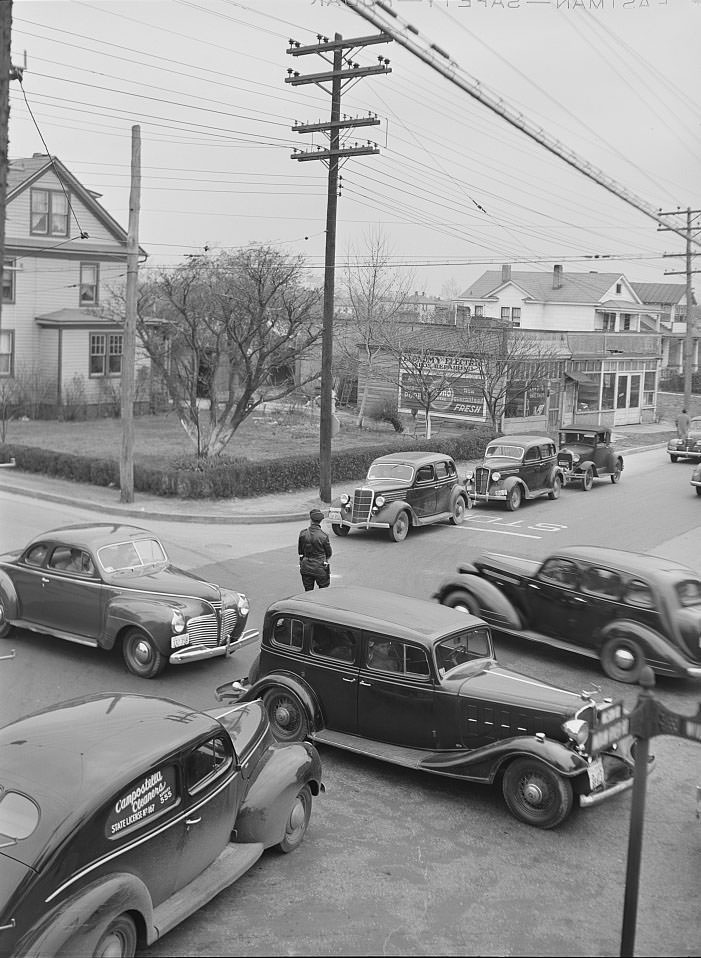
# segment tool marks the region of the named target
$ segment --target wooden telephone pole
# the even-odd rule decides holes
[[[5,221],[7,190],[7,178],[9,162],[8,157],[9,95],[9,88],[10,80],[15,78],[11,58],[11,44],[12,0],[0,3],[0,269],[4,269],[4,255]],[[0,295],[0,306],[2,298]]]
[[[694,326],[692,316],[692,306],[693,296],[691,275],[701,271],[692,269],[692,257],[699,254],[692,251],[692,247],[700,230],[697,225],[694,229],[692,217],[701,215],[701,210],[692,210],[687,207],[686,211],[681,210],[669,212],[660,212],[660,216],[668,217],[684,215],[686,223],[683,232],[686,245],[685,254],[665,254],[666,257],[685,256],[685,269],[681,271],[665,271],[665,275],[686,275],[686,325],[683,356],[684,384],[684,408],[690,413],[692,386],[693,349],[693,336]],[[679,233],[682,229],[678,226],[659,227],[660,231],[670,230]]]
[[[133,456],[134,428],[133,418],[134,412],[135,354],[138,269],[139,242],[138,237],[139,225],[141,173],[141,149],[140,126],[134,125],[132,129],[131,168],[131,180],[127,245],[127,270],[125,319],[124,323],[121,386],[122,445],[120,463],[120,502],[129,503],[134,502]]]
[[[329,148],[292,152],[291,158],[301,162],[319,160],[328,165],[328,179],[322,340],[321,391],[320,402],[320,497],[323,502],[331,502],[332,385],[333,325],[335,282],[335,259],[339,161],[352,156],[380,153],[379,148],[368,141],[366,145],[341,145],[341,134],[345,139],[353,128],[380,125],[377,116],[341,118],[341,95],[347,86],[366,76],[391,73],[388,60],[379,55],[378,66],[361,67],[350,59],[354,50],[373,44],[390,42],[392,38],[383,33],[377,35],[345,40],[337,33],[332,41],[318,34],[318,45],[304,46],[291,39],[287,53],[293,56],[316,54],[331,63],[331,70],[303,77],[290,67],[285,82],[294,86],[313,83],[331,94],[331,121],[293,125],[292,130],[301,133],[323,132],[329,139]]]

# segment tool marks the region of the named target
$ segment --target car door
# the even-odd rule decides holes
[[[46,588],[51,582],[44,572],[44,566],[51,549],[51,543],[35,543],[9,571],[19,601],[18,617],[29,622],[43,625],[48,624],[50,617],[50,606],[46,599]]]
[[[436,513],[442,513],[449,512],[451,508],[451,492],[456,483],[456,477],[455,470],[450,468],[452,464],[445,461],[440,461],[435,463],[436,491],[436,504],[435,509]]]
[[[597,564],[582,564],[580,575],[579,612],[570,625],[570,634],[573,641],[586,648],[595,648],[600,630],[610,622],[622,615],[623,580],[618,571]]]
[[[542,475],[543,469],[539,445],[532,445],[525,449],[523,462],[520,473],[530,492],[534,492],[540,489],[543,484]]]
[[[360,631],[350,627],[322,621],[311,620],[308,624],[309,634],[309,651],[300,674],[315,691],[321,706],[325,725],[332,730],[355,733],[357,728],[358,659],[361,641]]]
[[[542,565],[534,578],[528,581],[525,596],[528,605],[530,629],[541,634],[566,640],[576,620],[586,604],[579,591],[578,567],[574,562],[566,558],[550,557]]]
[[[176,869],[175,891],[184,887],[214,861],[229,842],[242,796],[243,782],[241,773],[236,767],[236,758],[231,741],[224,731],[209,736],[188,750],[182,757],[182,764],[186,813],[180,821],[181,843]]]
[[[435,514],[437,510],[436,505],[436,484],[433,464],[427,464],[419,467],[416,471],[413,488],[408,491],[408,500],[418,517],[427,517]]]
[[[556,465],[557,455],[556,446],[552,443],[546,443],[540,445],[539,449],[541,462],[540,467],[540,474],[539,478],[540,482],[539,489],[551,488],[550,480],[552,469]]]
[[[363,737],[392,744],[427,749],[436,748],[435,688],[427,654],[424,648],[390,638],[380,633],[363,632],[363,655],[358,684],[358,731]]]
[[[58,546],[52,550],[48,559],[45,572],[44,601],[48,604],[50,612],[48,619],[52,631],[61,631],[90,639],[98,639],[102,634],[102,585],[91,556],[83,550],[69,548],[65,546]],[[74,559],[71,565],[70,552],[79,554]]]

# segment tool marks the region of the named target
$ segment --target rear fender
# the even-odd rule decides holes
[[[517,630],[521,629],[522,625],[519,613],[499,589],[491,583],[478,575],[468,574],[459,574],[442,582],[434,596],[442,603],[450,592],[462,589],[470,593],[478,602],[480,609],[479,615],[495,626]],[[460,566],[461,571],[470,568],[465,564]]]
[[[604,644],[614,634],[623,635],[635,641],[641,648],[646,657],[655,663],[654,668],[659,671],[664,671],[668,674],[680,673],[684,675],[691,661],[672,642],[653,630],[646,628],[633,620],[616,620],[603,628],[597,638],[597,651],[600,652]]]
[[[150,945],[156,938],[157,932],[153,925],[153,905],[146,885],[137,877],[129,873],[117,873],[83,888],[68,899],[60,899],[23,938],[14,953],[17,958],[41,958],[48,955],[93,955],[102,934],[116,917],[128,912],[135,921],[139,938]]]
[[[5,608],[5,615],[8,620],[12,620],[19,617],[19,604],[16,591],[13,583],[9,576],[2,570],[0,570],[0,592]]]
[[[262,697],[267,690],[276,687],[281,687],[296,694],[304,707],[311,731],[317,730],[324,727],[323,715],[317,698],[313,690],[304,680],[293,674],[279,671],[270,673],[257,681],[252,686],[247,687],[239,683],[232,687],[232,682],[219,687],[216,692],[216,697],[220,700],[240,703],[253,701]]]
[[[309,785],[313,795],[318,795],[323,788],[321,777],[321,762],[315,746],[305,743],[273,744],[263,756],[249,782],[249,786],[236,819],[235,832],[237,842],[261,842],[266,848],[277,844],[283,840],[287,824],[298,793],[305,783]]]

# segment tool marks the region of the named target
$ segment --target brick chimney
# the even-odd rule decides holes
[[[505,263],[502,267],[502,283],[510,282],[511,277],[511,266]]]
[[[553,272],[553,289],[560,289],[562,286],[563,269],[562,265],[555,265]]]

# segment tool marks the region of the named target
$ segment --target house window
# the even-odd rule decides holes
[[[621,317],[622,322],[621,327],[623,331],[629,331],[631,328],[632,317],[631,314],[622,314]]]
[[[616,314],[612,312],[605,312],[603,315],[603,324],[602,328],[604,332],[609,331],[611,332],[615,330]]]
[[[93,305],[98,303],[99,264],[94,264],[80,263],[80,292],[79,301],[80,305]]]
[[[622,290],[622,283],[617,283],[616,286],[616,294],[621,294]]]
[[[14,335],[13,331],[3,329],[0,333],[0,376],[5,377],[11,377],[13,373],[14,345]]]
[[[484,313],[484,311],[483,313],[484,307],[481,305],[476,305],[474,309],[476,309],[474,313],[475,317],[483,317]]]
[[[508,321],[510,318],[510,308],[508,307],[502,307],[501,310],[501,319],[504,320]]]
[[[2,281],[2,302],[7,303],[14,303],[15,299],[15,260],[5,260],[4,265]]]
[[[644,374],[643,399],[643,406],[654,406],[655,390],[655,383],[656,375],[655,371],[646,371]]]
[[[514,307],[511,311],[511,315],[512,325],[515,327],[520,327],[521,323],[521,309]]]
[[[30,233],[54,236],[68,236],[68,203],[66,195],[61,191],[32,189],[31,194],[31,214]]]
[[[123,334],[98,334],[92,333],[90,337],[90,370],[89,374],[91,377],[120,375],[122,366],[123,340]]]

